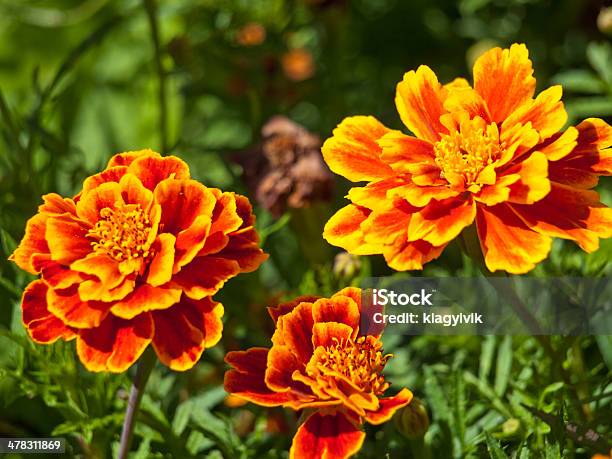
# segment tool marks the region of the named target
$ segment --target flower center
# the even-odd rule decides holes
[[[319,355],[318,360],[312,368],[310,377],[327,376],[337,374],[344,376],[363,391],[376,394],[382,394],[389,386],[382,374],[385,365],[392,355],[383,355],[382,342],[371,336],[363,336],[356,339],[340,340],[334,337],[334,344],[326,348],[324,352]]]
[[[456,131],[444,136],[434,145],[435,161],[441,171],[440,177],[446,179],[450,185],[457,187],[468,187],[474,184],[484,184],[490,182],[489,174],[492,170],[485,171],[486,167],[492,164],[500,157],[504,147],[500,142],[498,129],[494,123],[485,127],[462,126],[461,131]]]
[[[123,261],[138,258],[147,258],[150,254],[150,244],[148,240],[151,229],[151,221],[139,204],[117,204],[114,209],[107,207],[100,210],[100,219],[86,235],[94,240],[90,243],[94,251],[107,254],[118,261]]]

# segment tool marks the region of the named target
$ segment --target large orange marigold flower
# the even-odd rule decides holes
[[[188,166],[175,156],[163,157],[149,150],[114,155],[104,171],[85,180],[82,191],[73,198],[63,198],[56,194],[45,195],[38,213],[28,221],[24,238],[10,258],[24,270],[41,276],[26,288],[22,299],[23,321],[33,341],[41,343],[76,339],[77,352],[85,367],[92,371],[123,372],[136,361],[148,345],[152,344],[160,360],[172,369],[185,370],[193,366],[206,348],[215,345],[221,337],[223,306],[211,298],[227,280],[242,272],[254,271],[267,257],[258,246],[251,206],[246,198],[204,186],[190,178]]]
[[[365,435],[359,427],[366,421],[372,424],[380,424],[389,420],[396,410],[410,403],[413,394],[407,389],[403,389],[394,397],[382,398],[389,385],[381,373],[390,356],[383,353],[380,336],[360,335],[359,328],[361,305],[361,289],[347,288],[328,298],[304,297],[268,310],[276,325],[271,348],[252,348],[248,350],[228,353],[225,360],[235,368],[225,374],[225,388],[230,393],[262,406],[282,406],[304,411],[306,420],[299,428],[293,440],[289,458],[306,459],[345,458],[354,454],[361,448]]]
[[[354,182],[367,181],[367,186],[351,188],[348,197],[352,203],[335,214],[326,225],[323,235],[329,242],[356,254],[383,254],[390,267],[399,270],[422,269],[423,264],[437,258],[449,242],[475,221],[481,247],[488,269],[524,273],[546,258],[551,246],[551,237],[571,239],[587,252],[597,250],[600,239],[612,236],[612,213],[591,189],[598,183],[598,176],[612,174],[612,128],[601,119],[589,119],[560,133],[567,117],[561,98],[561,86],[549,87],[534,98],[536,82],[526,46],[515,44],[508,49],[493,48],[475,61],[473,87],[461,78],[443,86],[428,66],[407,73],[397,86],[396,105],[402,121],[415,137],[387,128],[373,117],[359,116],[346,118],[323,145],[324,158],[332,170]]]

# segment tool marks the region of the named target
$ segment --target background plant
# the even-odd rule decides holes
[[[391,103],[396,83],[406,70],[426,62],[444,80],[467,74],[477,54],[495,44],[528,43],[540,89],[554,83],[564,84],[566,106],[572,119],[612,115],[612,64],[610,39],[595,24],[603,1],[531,0],[396,1],[392,0],[208,0],[192,1],[30,0],[18,2],[2,0],[0,4],[0,195],[1,260],[7,259],[44,192],[74,193],[85,175],[100,168],[117,151],[149,147],[180,156],[190,164],[193,176],[207,185],[248,193],[233,155],[257,143],[263,123],[272,115],[283,113],[325,139],[343,116],[372,113],[390,127],[401,127]],[[388,365],[388,378],[398,387],[407,386],[428,405],[433,423],[423,440],[406,440],[391,423],[371,430],[360,457],[429,457],[589,458],[610,435],[612,391],[612,341],[610,337],[552,338],[548,352],[532,337],[421,337],[408,339],[389,335],[385,347],[396,356]],[[149,383],[135,440],[135,457],[285,458],[297,419],[280,411],[241,406],[226,397],[221,385],[224,351],[266,344],[272,331],[263,307],[303,293],[327,295],[370,274],[390,275],[383,261],[374,257],[333,265],[334,251],[319,237],[325,220],[339,207],[348,184],[337,181],[335,202],[287,210],[278,220],[256,205],[259,229],[271,258],[258,272],[232,281],[219,298],[226,307],[226,331],[222,344],[211,350],[194,370],[176,375],[157,366]],[[78,362],[70,343],[37,348],[27,339],[20,321],[19,298],[30,277],[0,260],[0,436],[66,436],[70,446],[69,457],[110,457],[117,446],[130,376],[88,374]],[[550,258],[533,272],[537,276],[610,274],[611,241],[603,241],[600,250],[590,255],[557,240]],[[478,269],[454,245],[423,273],[431,276],[475,275]],[[609,181],[600,184],[604,202],[611,204]],[[244,33],[246,25],[258,24],[260,33]],[[596,445],[585,435],[590,429],[599,434]]]

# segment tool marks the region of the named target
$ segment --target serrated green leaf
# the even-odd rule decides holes
[[[497,340],[497,337],[493,335],[489,335],[484,338],[481,347],[481,352],[479,370],[479,378],[484,381],[488,379],[492,365],[495,348]]]
[[[193,408],[193,403],[191,400],[187,400],[179,405],[176,410],[172,422],[172,429],[174,433],[178,436],[180,436],[188,425]]]

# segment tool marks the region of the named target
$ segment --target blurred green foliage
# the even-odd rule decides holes
[[[27,338],[20,321],[20,293],[31,278],[6,261],[44,193],[75,194],[85,176],[101,168],[114,152],[150,147],[186,159],[195,177],[208,185],[247,193],[231,154],[257,143],[261,126],[271,115],[284,114],[325,138],[345,115],[373,114],[391,127],[401,128],[393,103],[395,85],[406,71],[426,63],[445,81],[468,75],[474,59],[488,47],[525,41],[531,52],[539,88],[562,83],[571,123],[589,116],[612,116],[612,48],[609,38],[596,28],[596,17],[603,2],[587,0],[408,0],[22,0],[0,0],[0,366],[0,436],[65,436],[69,443],[68,457],[105,458],[116,453],[130,375],[87,374],[76,358],[73,343],[38,347]],[[433,422],[424,439],[407,440],[390,424],[368,429],[368,439],[359,457],[422,458],[585,458],[604,449],[612,422],[612,341],[610,337],[550,338],[547,349],[530,337],[421,337],[409,339],[389,335],[385,347],[396,355],[387,368],[393,387],[409,386],[428,407]],[[285,458],[298,417],[293,413],[248,406],[231,409],[225,406],[222,385],[224,351],[268,343],[272,329],[264,308],[278,300],[308,293],[326,295],[371,274],[391,275],[380,258],[362,258],[356,268],[333,270],[333,251],[319,236],[324,222],[339,206],[347,184],[338,179],[336,202],[288,212],[278,221],[256,205],[259,229],[271,259],[256,273],[232,281],[218,297],[227,307],[223,343],[206,353],[196,368],[180,375],[157,366],[149,384],[136,432],[134,458]],[[610,274],[611,243],[603,240],[601,250],[588,256],[572,245],[556,241],[550,258],[534,271],[537,276]],[[476,275],[476,269],[454,245],[424,272],[425,276]],[[264,30],[265,39],[243,37],[245,26],[255,23]],[[599,189],[610,205],[610,185],[602,182]],[[589,429],[597,433],[597,442],[587,439]]]

